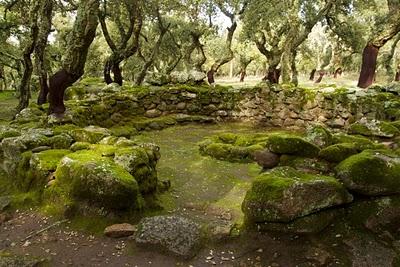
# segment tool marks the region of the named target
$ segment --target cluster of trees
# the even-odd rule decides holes
[[[358,87],[366,88],[374,82],[377,66],[382,66],[392,79],[400,80],[397,46],[400,40],[400,0],[273,0],[267,1],[245,0],[79,0],[0,0],[0,85],[5,88],[13,82],[17,85],[20,101],[18,110],[25,108],[29,102],[32,87],[38,85],[40,92],[37,103],[42,104],[49,100],[51,113],[62,114],[65,110],[63,102],[64,91],[86,72],[91,76],[102,76],[107,84],[115,82],[121,85],[126,80],[141,85],[150,71],[169,74],[176,70],[183,71],[197,70],[206,73],[208,82],[213,85],[218,71],[235,61],[236,69],[230,68],[231,75],[235,70],[243,81],[250,66],[265,73],[263,79],[273,83],[298,83],[299,72],[311,72],[310,79],[320,82],[325,74],[330,72],[337,76],[344,71],[360,71]]]

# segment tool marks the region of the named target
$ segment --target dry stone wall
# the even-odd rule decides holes
[[[309,89],[293,87],[261,85],[253,88],[197,87],[180,86],[176,87],[122,88],[115,87],[112,92],[104,91],[92,95],[76,104],[76,109],[72,108],[74,117],[83,120],[85,124],[96,124],[100,125],[109,124],[113,121],[130,116],[142,116],[154,118],[172,114],[200,115],[213,117],[222,121],[233,120],[250,121],[278,127],[283,126],[287,127],[292,126],[303,127],[310,123],[320,122],[335,128],[342,128],[362,118],[382,120],[391,120],[400,119],[400,97],[394,92],[383,92],[378,88],[368,90],[337,88],[331,87],[319,89]]]

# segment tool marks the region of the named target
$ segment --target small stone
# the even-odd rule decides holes
[[[160,110],[154,109],[149,109],[151,110],[147,110],[145,114],[146,117],[150,118],[154,118],[158,117],[162,115],[162,112]]]
[[[117,224],[109,226],[104,230],[104,235],[114,238],[128,237],[133,235],[136,231],[136,227],[133,225],[126,223],[122,223],[124,224]]]
[[[257,163],[259,165],[265,169],[268,169],[276,167],[279,164],[280,160],[280,156],[276,154],[271,152],[267,149],[265,149],[263,150],[254,152],[253,157],[254,159]]]

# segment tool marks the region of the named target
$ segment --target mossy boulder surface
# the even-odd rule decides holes
[[[70,150],[58,149],[53,150],[48,150],[38,153],[33,153],[29,162],[30,168],[26,174],[26,179],[30,178],[29,184],[32,189],[32,187],[36,188],[43,189],[47,181],[49,175],[56,170],[57,166],[62,158],[72,152]]]
[[[374,149],[379,148],[379,145],[367,138],[359,135],[350,135],[342,133],[338,133],[333,135],[333,144],[349,143],[354,144],[359,152],[360,152],[366,149]]]
[[[268,139],[267,147],[271,152],[279,154],[286,154],[302,156],[311,157],[316,157],[321,149],[317,146],[306,140],[301,137],[295,135],[289,134],[271,134]]]
[[[20,134],[22,133],[18,130],[4,125],[5,126],[0,125],[0,143],[4,138],[15,137],[22,135]]]
[[[118,149],[115,153],[114,160],[118,165],[122,167],[132,175],[137,181],[139,186],[140,192],[145,193],[150,193],[155,191],[157,186],[157,176],[156,165],[159,158],[158,147],[143,147],[136,146],[132,147],[125,147]]]
[[[234,162],[250,162],[254,160],[254,156],[256,152],[259,152],[265,149],[267,137],[266,135],[245,135],[229,133],[224,133],[214,136],[210,137],[203,141],[199,143],[200,153],[204,155],[207,155],[220,160],[224,160]]]
[[[112,210],[136,209],[140,208],[139,199],[140,194],[138,185],[135,178],[111,159],[100,155],[92,151],[78,151],[63,158],[58,166],[55,174],[56,180],[55,186],[61,188],[70,197],[75,200],[88,202],[96,206]]]
[[[289,233],[304,234],[311,234],[318,233],[325,229],[335,218],[339,212],[333,208],[326,210],[311,214],[304,217],[297,218],[292,221],[288,223],[270,222],[259,223],[256,225],[258,230],[262,232],[265,231],[272,231]]]
[[[352,143],[342,143],[338,144],[335,144],[321,150],[319,154],[319,157],[333,163],[338,163],[353,155],[358,153],[357,146],[356,144]]]
[[[386,137],[391,138],[400,134],[400,130],[390,123],[382,121],[378,121],[374,120],[370,121],[365,120],[361,120],[361,121],[355,123],[351,125],[350,126],[350,132],[354,134],[360,134],[365,136],[369,136]]]
[[[298,171],[290,167],[278,167],[268,173],[262,174],[253,181],[251,188],[246,194],[242,207],[246,220],[252,223],[275,222],[289,222],[293,220],[316,212],[323,209],[351,202],[353,198],[339,181],[332,177],[308,174]]]
[[[84,142],[88,142],[93,144],[98,142],[111,134],[109,130],[108,129],[95,126],[89,126],[84,128],[72,130],[70,133],[72,137],[73,137],[75,141]]]
[[[359,227],[364,227],[371,231],[376,233],[380,233],[389,232],[397,238],[399,236],[398,227],[398,223],[400,219],[400,195],[393,195],[391,196],[387,196],[375,198],[365,199],[353,203],[349,206],[347,210],[345,219],[352,224]]]
[[[326,147],[332,144],[333,140],[332,134],[328,129],[321,125],[317,124],[311,126],[307,128],[306,135],[306,140],[309,141],[322,148]]]
[[[316,158],[311,158],[301,157],[290,155],[282,155],[280,159],[280,161],[279,165],[282,166],[288,166],[293,168],[297,170],[312,173],[329,173],[331,170],[330,163],[322,159]]]
[[[336,168],[337,177],[341,179],[347,188],[360,194],[371,196],[385,195],[389,194],[400,193],[400,157],[394,152],[387,150],[366,150],[361,153],[352,156],[341,162]]]

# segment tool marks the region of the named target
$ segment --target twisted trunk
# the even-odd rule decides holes
[[[368,44],[364,49],[362,59],[362,65],[358,83],[358,87],[362,88],[366,88],[370,86],[374,81],[375,77],[376,66],[379,49],[380,47],[375,46],[372,44]]]
[[[49,97],[50,103],[49,113],[53,113],[57,115],[61,115],[65,112],[65,108],[63,100],[65,90],[81,77],[83,74],[89,48],[95,37],[98,22],[97,17],[99,5],[99,0],[89,0],[85,1],[81,1],[79,5],[77,15],[70,38],[65,60],[63,63],[63,68],[50,77]]]
[[[312,69],[311,73],[310,74],[309,80],[312,81],[314,81],[315,77],[316,69]]]
[[[39,105],[43,104],[47,102],[47,97],[49,90],[47,72],[47,65],[45,61],[45,50],[47,46],[47,42],[51,29],[53,4],[52,0],[44,0],[42,4],[39,21],[40,26],[41,25],[38,36],[38,40],[37,44],[35,48],[35,63],[38,73],[39,77],[40,91],[37,101]]]
[[[40,7],[40,1],[37,1],[32,4],[29,15],[30,19],[30,35],[25,47],[23,51],[23,66],[24,70],[20,84],[18,88],[19,96],[19,103],[17,107],[17,112],[19,112],[28,106],[31,94],[30,89],[30,83],[33,70],[33,66],[31,56],[33,52],[37,42],[39,30],[38,25],[38,14]]]

